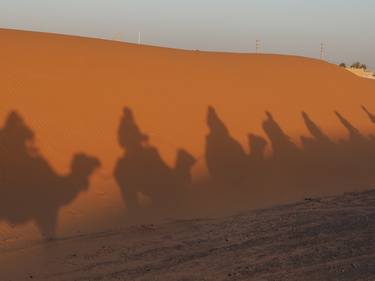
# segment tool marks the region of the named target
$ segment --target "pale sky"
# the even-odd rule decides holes
[[[358,60],[375,69],[375,0],[18,0],[0,0],[0,27],[86,36],[120,40],[130,42],[137,42],[139,30],[142,35],[142,43],[146,44],[179,48],[239,52],[255,52],[255,39],[261,39],[261,52],[270,53],[294,54],[312,57],[319,57],[321,41],[326,44],[326,59],[332,62],[343,62],[351,63]]]

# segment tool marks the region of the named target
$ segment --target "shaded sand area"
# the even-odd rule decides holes
[[[119,280],[216,280],[254,280],[271,281],[294,280],[335,280],[339,281],[372,280],[375,275],[375,190],[365,192],[345,194],[337,197],[307,198],[301,202],[260,210],[245,212],[227,218],[171,221],[156,225],[142,225],[38,244],[21,250],[5,253],[0,256],[1,272],[1,280],[44,280],[48,281]]]
[[[250,179],[243,196],[240,189],[233,197],[227,184],[220,189],[214,184],[201,195],[199,190],[180,197],[189,199],[188,215],[206,217],[236,211],[236,208],[249,209],[298,200],[309,194],[329,194],[362,189],[373,183],[373,157],[367,157],[375,139],[367,137],[375,132],[375,125],[360,105],[366,106],[370,113],[375,113],[375,81],[362,79],[336,66],[323,61],[293,56],[217,53],[169,49],[84,38],[0,29],[1,50],[0,55],[0,128],[5,136],[20,123],[27,134],[21,136],[22,144],[13,151],[20,154],[20,163],[26,163],[23,171],[13,157],[0,158],[2,166],[13,172],[9,186],[0,192],[8,195],[17,187],[28,192],[16,192],[16,200],[4,200],[5,196],[0,196],[1,206],[8,205],[0,215],[0,250],[9,248],[9,244],[14,241],[39,239],[41,230],[50,228],[61,237],[77,235],[127,223],[126,192],[128,185],[124,184],[125,198],[114,176],[116,164],[129,148],[119,143],[119,125],[123,117],[125,106],[134,113],[135,123],[148,140],[165,174],[169,174],[179,148],[188,151],[197,161],[192,168],[192,177],[194,184],[203,175],[207,177],[206,150],[209,132],[215,127],[225,133],[211,139],[212,148],[222,140],[232,143],[245,159],[250,153],[248,134],[256,134],[269,156],[273,152],[272,141],[279,140],[298,153],[296,146],[301,147],[301,135],[311,142],[311,124],[316,124],[331,141],[348,140],[338,151],[352,151],[364,147],[356,156],[355,168],[364,163],[365,168],[353,173],[341,173],[349,176],[348,182],[332,185],[330,181],[324,183],[334,189],[314,189],[315,183],[306,177],[313,187],[293,183],[292,188],[284,189],[295,178],[277,171],[290,155],[273,167],[276,174],[252,172],[277,182],[277,186],[270,184],[264,189]],[[35,166],[47,176],[37,180],[37,192],[27,184],[18,184],[23,180],[28,183],[36,173]],[[348,161],[353,155],[349,153],[335,161],[346,164],[335,171],[335,176],[348,169]],[[36,215],[24,210],[14,219],[15,212],[9,211],[20,206],[39,210]],[[25,145],[32,134],[34,138],[32,150]],[[212,163],[225,163],[226,155],[221,155],[221,162],[213,158]],[[84,163],[85,159],[97,164],[90,168]],[[250,199],[239,204],[231,198]],[[181,217],[174,212],[169,212],[165,217]],[[49,187],[58,188],[60,192],[50,192]],[[320,158],[309,171],[323,162]],[[166,199],[176,199],[168,191]],[[16,144],[11,137],[7,139],[8,144]],[[51,215],[45,223],[43,214]],[[9,169],[9,163],[13,163],[14,169]],[[277,181],[279,176],[286,181]],[[294,166],[287,171],[294,172]],[[301,166],[298,161],[293,165]]]

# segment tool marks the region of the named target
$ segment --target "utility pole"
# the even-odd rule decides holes
[[[320,54],[320,59],[323,60],[324,59],[325,51],[325,47],[324,43],[321,43]]]
[[[140,46],[141,42],[141,32],[139,32],[138,37],[138,43]]]
[[[256,53],[259,53],[261,46],[261,42],[258,38],[256,41]]]

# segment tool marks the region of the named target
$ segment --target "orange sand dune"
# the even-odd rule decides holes
[[[323,61],[294,56],[222,53],[179,50],[136,45],[102,40],[11,30],[0,30],[1,51],[0,56],[0,119],[2,123],[11,109],[18,111],[36,134],[38,148],[55,169],[62,173],[67,172],[72,155],[80,150],[98,157],[102,163],[101,171],[95,175],[90,192],[80,197],[74,206],[87,215],[91,212],[81,206],[91,206],[95,202],[95,210],[112,207],[114,214],[122,205],[117,186],[112,178],[113,166],[122,152],[117,142],[117,131],[123,107],[128,106],[134,111],[136,120],[142,131],[150,135],[150,142],[158,148],[166,161],[172,165],[177,148],[184,148],[200,159],[201,165],[207,128],[205,119],[208,104],[214,106],[234,137],[246,146],[248,132],[264,135],[261,126],[266,110],[270,111],[285,131],[298,143],[300,135],[309,135],[301,117],[301,110],[306,111],[327,134],[334,138],[344,137],[347,133],[332,111],[336,110],[346,117],[363,133],[375,133],[375,127],[359,106],[364,105],[371,111],[375,111],[375,81],[362,79],[336,66]]]
[[[322,61],[291,56],[219,53],[178,50],[135,45],[101,40],[8,30],[0,30],[2,50],[0,57],[2,65],[0,75],[1,98],[0,121],[12,109],[19,111],[37,134],[39,146],[47,158],[60,169],[65,169],[71,154],[79,150],[84,150],[99,156],[109,169],[120,152],[116,140],[116,133],[123,106],[127,105],[133,109],[139,126],[151,136],[151,140],[170,162],[174,158],[174,149],[182,146],[196,155],[201,155],[207,130],[205,120],[207,105],[213,105],[231,130],[232,136],[245,143],[247,133],[252,132],[263,134],[260,124],[265,117],[264,110],[270,110],[289,135],[296,138],[307,132],[300,116],[301,109],[307,111],[326,132],[336,136],[345,132],[332,111],[338,110],[360,129],[370,131],[374,129],[360,107],[361,103],[375,111],[375,82],[361,79],[336,66]]]

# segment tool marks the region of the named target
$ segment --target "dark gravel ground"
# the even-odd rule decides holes
[[[260,280],[264,281],[305,280],[375,280],[375,190],[361,193],[353,193],[335,197],[306,199],[302,202],[261,210],[245,212],[228,218],[171,221],[158,225],[143,225],[113,230],[101,233],[65,239],[38,245],[4,255],[2,262],[7,268],[2,270],[5,275],[0,280],[42,280],[55,281],[136,280],[208,280]],[[16,262],[25,264],[16,270]]]

